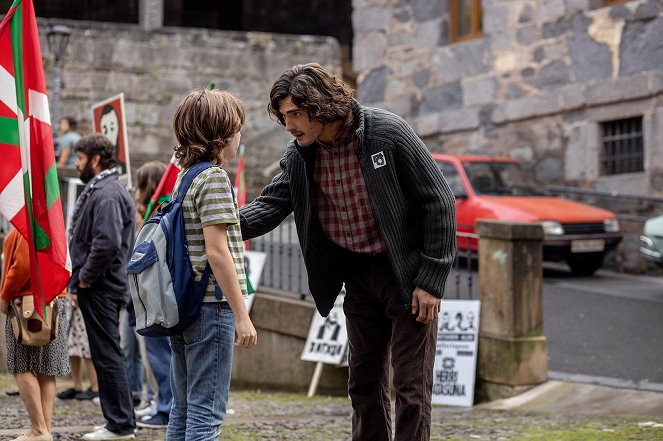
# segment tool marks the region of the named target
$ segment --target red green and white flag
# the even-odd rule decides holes
[[[242,142],[239,147],[238,156],[238,165],[234,185],[237,196],[237,203],[240,208],[246,204],[246,192],[245,171],[244,156],[245,146]],[[247,272],[247,288],[249,295],[255,292]],[[250,251],[250,243],[248,240],[244,242],[246,251]]]
[[[237,171],[235,179],[235,190],[237,194],[237,201],[240,208],[245,205],[246,201],[246,189],[244,165],[244,151],[245,147],[244,144],[240,144],[239,149],[239,155]]]
[[[162,204],[167,203],[174,188],[179,173],[181,169],[177,163],[175,155],[173,155],[155,191],[148,204],[144,218],[146,222],[151,216],[152,210]]]
[[[43,317],[43,306],[55,298],[66,286],[70,276],[70,266],[57,172],[55,162],[50,118],[37,25],[32,0],[15,0],[0,25],[0,159],[0,211],[26,239],[30,246],[31,283],[36,311]]]

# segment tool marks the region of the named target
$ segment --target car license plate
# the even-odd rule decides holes
[[[595,252],[599,252],[605,250],[605,241],[602,239],[592,239],[588,240],[571,240],[571,252],[574,253]]]

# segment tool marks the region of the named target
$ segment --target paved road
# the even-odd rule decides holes
[[[548,340],[549,350],[549,377],[554,379],[663,392],[663,277],[632,275],[602,270],[592,276],[578,277],[571,274],[566,265],[544,263],[543,295],[544,299],[544,332]],[[473,298],[479,298],[476,266],[472,272],[468,272],[464,262],[459,271],[452,271],[447,284],[447,298],[467,298],[471,288]]]
[[[574,277],[562,266],[545,264],[544,274],[544,330],[549,346],[549,369],[553,378],[594,382],[601,384],[634,387],[647,390],[663,391],[663,278],[625,274],[602,270],[590,277]]]

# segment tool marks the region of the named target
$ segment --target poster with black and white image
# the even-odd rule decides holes
[[[344,288],[338,296],[332,309],[327,317],[323,318],[316,310],[312,319],[306,342],[300,359],[304,361],[322,362],[326,364],[339,365],[343,363],[347,348],[348,343],[345,317],[343,311],[343,303],[345,295]]]
[[[124,93],[119,94],[92,105],[92,127],[94,132],[104,135],[110,140],[116,151],[116,159],[121,170],[120,174],[122,178],[126,179],[126,184],[128,188],[132,188],[132,183],[129,152],[129,144],[127,134],[124,100]]]
[[[438,320],[438,329],[432,395],[434,404],[462,406],[472,406],[473,403],[479,331],[480,300],[442,300]]]

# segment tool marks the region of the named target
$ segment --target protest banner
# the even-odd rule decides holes
[[[438,330],[432,394],[434,404],[469,406],[473,404],[477,355],[479,328],[480,300],[442,300],[438,322]]]
[[[128,140],[127,136],[124,103],[124,94],[121,93],[117,95],[92,105],[92,113],[93,131],[101,134],[107,137],[115,147],[117,156],[121,170],[120,174],[126,180],[128,188],[132,188]]]

